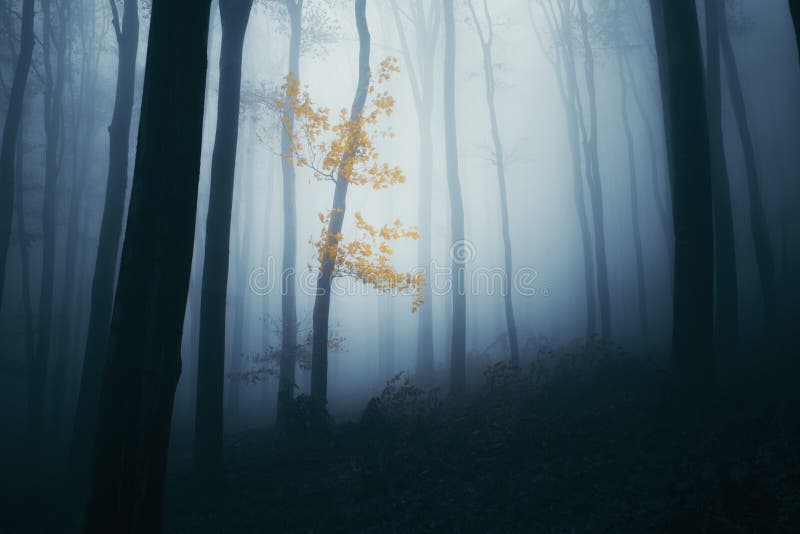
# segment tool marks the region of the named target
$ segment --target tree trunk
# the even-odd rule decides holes
[[[635,149],[634,139],[631,127],[628,109],[628,81],[626,77],[622,57],[624,53],[619,47],[623,45],[619,42],[617,53],[619,77],[621,92],[621,112],[624,133],[627,145],[629,174],[631,218],[631,222],[636,263],[637,294],[639,313],[639,323],[642,341],[647,344],[649,332],[649,323],[647,305],[647,298],[644,267],[644,259],[639,214],[638,181],[636,168]]]
[[[574,193],[573,197],[581,233],[584,264],[586,311],[586,343],[591,343],[597,333],[596,326],[597,321],[596,280],[592,246],[592,236],[588,218],[583,181],[584,177],[581,162],[582,149],[585,150],[585,145],[581,145],[581,110],[575,59],[571,44],[572,36],[572,23],[570,17],[565,17],[566,12],[562,11],[561,28],[550,28],[561,33],[563,45],[560,53],[554,61],[563,105],[567,119],[567,128],[572,158]],[[556,13],[553,9],[551,21],[554,26]],[[590,171],[587,164],[586,172],[587,176]],[[587,184],[590,179],[586,176]]]
[[[219,4],[222,27],[217,125],[212,160],[208,211],[206,225],[205,257],[202,282],[198,363],[198,378],[195,435],[195,469],[198,475],[205,480],[209,488],[217,487],[223,478],[223,421],[226,297],[228,282],[231,218],[238,130],[243,44],[253,0],[221,0]]]
[[[134,179],[109,337],[109,349],[100,395],[91,489],[86,518],[86,532],[162,532],[163,490],[171,419],[176,385],[181,371],[180,344],[191,269],[196,214],[207,60],[208,26],[211,0],[153,0]]]
[[[718,349],[725,354],[738,346],[738,289],[735,247],[735,236],[731,203],[729,179],[724,144],[721,95],[720,36],[719,31],[723,5],[719,0],[705,0],[707,65],[706,88],[711,156],[715,267],[716,303],[715,307]]]
[[[15,69],[3,131],[0,149],[0,308],[2,303],[8,249],[12,230],[13,204],[15,196],[15,161],[26,87],[31,64],[34,44],[34,0],[24,0],[22,8],[22,19],[20,49]]]
[[[56,229],[55,225],[57,184],[60,162],[63,109],[63,95],[65,72],[67,9],[62,5],[57,16],[58,21],[54,25],[52,0],[43,0],[42,7],[44,26],[42,39],[45,69],[45,85],[43,93],[44,107],[45,155],[45,173],[42,215],[43,249],[40,290],[38,330],[36,355],[28,370],[29,376],[29,446],[28,451],[32,460],[37,461],[41,436],[46,374],[52,334],[52,306],[54,281]],[[55,48],[56,64],[53,68],[51,53]]]
[[[17,219],[17,233],[20,250],[21,286],[23,305],[25,339],[26,353],[25,361],[28,365],[35,361],[35,329],[30,286],[30,259],[29,250],[30,240],[26,228],[26,223],[24,197],[24,175],[23,170],[25,149],[22,125],[18,131],[19,141],[16,148],[16,166],[15,173],[17,182],[14,188],[15,199],[14,200]]]
[[[675,274],[673,308],[673,367],[679,386],[696,391],[708,385],[713,376],[713,276],[714,270],[711,177],[708,125],[704,88],[702,56],[695,2],[691,0],[651,0],[650,4],[658,57],[665,125],[670,165],[675,243]]]
[[[326,410],[327,398],[328,338],[332,278],[335,267],[335,257],[324,253],[317,284],[317,289],[313,315],[311,397],[315,412],[315,417],[321,417]],[[355,123],[361,119],[369,88],[370,69],[369,64],[371,40],[366,17],[366,0],[355,0],[355,16],[359,39],[359,75],[356,93],[351,107],[350,122]],[[357,143],[353,142],[347,149],[338,168],[331,215],[327,231],[330,248],[338,248],[338,241],[336,237],[341,231],[345,213],[348,184],[345,168],[351,156],[358,148]],[[358,135],[354,132],[351,139],[357,139]]]
[[[282,131],[281,143],[283,186],[283,244],[281,282],[281,307],[282,313],[281,344],[281,354],[279,364],[279,382],[276,419],[278,427],[284,427],[287,417],[287,411],[294,396],[296,365],[297,339],[296,288],[297,223],[296,210],[296,175],[294,159],[291,155],[291,136],[294,126],[294,111],[290,105],[284,105],[287,114]],[[299,80],[299,67],[302,32],[302,18],[303,0],[290,0],[286,4],[289,15],[290,25],[289,70],[288,75]]]
[[[580,17],[579,21],[583,40],[586,84],[589,101],[590,130],[588,134],[587,147],[587,171],[586,175],[588,180],[595,234],[595,252],[597,272],[597,285],[598,301],[600,312],[601,334],[603,341],[609,341],[611,337],[611,311],[605,236],[604,206],[598,149],[598,125],[594,59],[589,33],[589,21],[582,0],[577,0]]]
[[[775,327],[777,308],[777,295],[774,259],[768,224],[763,202],[753,140],[749,125],[746,106],[740,79],[739,71],[729,33],[723,4],[718,14],[720,43],[725,64],[731,101],[739,132],[746,169],[751,230],[762,293],[764,325],[767,331]]]
[[[450,202],[451,220],[451,243],[450,254],[452,262],[452,327],[450,373],[450,388],[451,394],[458,396],[466,392],[466,305],[465,264],[470,253],[465,247],[464,222],[464,212],[459,174],[455,102],[455,62],[456,44],[455,39],[454,0],[444,0],[445,49],[444,56],[444,108],[446,164]]]
[[[797,46],[798,55],[800,56],[800,0],[789,0],[789,5],[793,22],[794,27]]]
[[[117,38],[118,50],[117,81],[114,108],[109,131],[109,162],[104,205],[92,285],[88,329],[70,454],[73,465],[79,472],[89,460],[91,446],[94,439],[98,401],[108,345],[108,330],[111,316],[120,237],[122,230],[128,176],[130,133],[134,99],[136,62],[138,50],[139,32],[138,0],[125,0],[122,24]]]

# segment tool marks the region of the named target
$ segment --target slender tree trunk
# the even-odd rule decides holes
[[[205,257],[202,284],[198,364],[198,379],[195,436],[195,468],[198,474],[207,481],[209,489],[216,487],[223,480],[223,422],[225,333],[231,221],[239,115],[243,43],[253,0],[221,0],[219,4],[222,24],[222,36],[217,124],[211,171],[209,205],[206,226]]]
[[[120,238],[122,230],[128,175],[130,134],[134,97],[136,68],[139,34],[138,0],[125,0],[121,27],[114,10],[115,29],[117,33],[118,55],[116,94],[112,119],[109,129],[109,162],[104,205],[92,285],[88,329],[70,455],[74,466],[79,473],[88,461],[95,431],[98,401],[108,345],[108,334],[111,315]]]
[[[719,0],[705,0],[707,73],[706,80],[706,88],[711,156],[713,210],[714,220],[714,236],[716,303],[715,307],[718,349],[725,354],[735,348],[738,342],[738,288],[735,247],[735,238],[728,171],[725,152],[722,119],[720,50],[720,22],[724,3]]]
[[[328,337],[332,277],[335,267],[335,259],[324,253],[317,284],[317,289],[313,315],[311,397],[317,417],[321,417],[325,412],[327,401]],[[355,16],[359,39],[359,75],[356,93],[351,107],[350,122],[355,124],[362,116],[369,88],[370,68],[369,64],[371,41],[366,15],[366,0],[355,0]],[[339,247],[336,237],[341,231],[346,209],[346,198],[348,187],[348,181],[345,169],[347,162],[358,148],[357,143],[353,142],[346,150],[338,169],[330,220],[327,231],[329,246],[335,249]],[[354,133],[351,139],[357,139],[358,135]]]
[[[592,237],[587,215],[581,163],[581,150],[579,134],[579,122],[576,105],[577,89],[576,74],[574,68],[574,60],[568,55],[572,49],[567,50],[564,46],[559,46],[549,60],[554,69],[566,121],[573,173],[573,198],[580,230],[584,265],[584,290],[586,302],[586,340],[587,344],[596,335],[596,319],[595,278],[592,248]],[[570,30],[565,19],[561,19],[562,27],[558,23],[558,14],[553,3],[542,4],[542,12],[550,30],[556,37],[560,34],[566,43],[566,39],[571,39]],[[532,11],[529,11],[532,25],[543,51],[547,50],[545,43],[536,26]]]
[[[598,300],[600,312],[601,334],[604,341],[611,340],[611,311],[605,238],[604,206],[598,149],[598,126],[594,60],[593,52],[589,35],[589,21],[582,0],[577,0],[580,16],[579,20],[583,39],[586,82],[589,106],[590,130],[588,140],[588,162],[587,179],[589,179],[589,187],[595,236],[595,251],[597,271],[597,282]]]
[[[707,112],[704,93],[703,66],[695,2],[691,0],[651,0],[650,4],[658,57],[671,178],[675,243],[675,272],[673,314],[673,366],[679,385],[690,390],[699,390],[707,386],[713,377],[713,276],[714,272],[711,173]]]
[[[61,141],[63,110],[63,91],[64,87],[67,25],[67,11],[63,5],[57,5],[56,22],[54,23],[52,0],[42,0],[44,27],[42,40],[45,68],[44,109],[45,151],[45,178],[42,214],[43,246],[37,344],[35,360],[29,367],[29,454],[34,461],[38,458],[43,418],[43,408],[45,393],[45,383],[52,333],[52,308],[55,262],[55,249],[56,233],[55,222],[57,183],[62,145]],[[55,50],[56,64],[52,65],[52,51]]]
[[[161,533],[165,470],[175,390],[181,369],[180,348],[192,259],[196,215],[207,57],[208,26],[211,0],[153,0],[135,170],[128,218],[109,338],[109,351],[101,389],[91,489],[86,518],[86,533],[126,532]]]
[[[556,63],[557,72],[561,72],[559,65],[563,64],[564,74],[558,76],[562,94],[562,102],[566,112],[572,158],[574,187],[574,201],[581,231],[583,251],[587,318],[586,343],[591,343],[597,334],[596,326],[597,320],[596,279],[592,235],[588,217],[583,180],[590,181],[588,176],[591,171],[588,157],[584,158],[586,162],[585,176],[581,164],[581,154],[586,151],[586,144],[581,142],[582,123],[580,98],[574,52],[572,45],[572,19],[569,12],[561,10],[561,28],[557,30],[561,35],[562,43],[560,59]],[[555,25],[556,10],[551,6],[551,23]]]
[[[294,111],[291,106],[285,105],[286,114],[282,131],[281,143],[283,186],[283,244],[281,282],[281,308],[282,312],[281,353],[279,364],[279,378],[276,425],[283,427],[286,421],[288,408],[294,396],[296,367],[297,339],[296,286],[297,229],[296,224],[296,177],[294,160],[291,154],[291,136],[294,126]],[[302,18],[303,0],[289,0],[286,4],[289,13],[290,25],[289,76],[299,80],[299,68],[302,31]]]
[[[489,111],[494,148],[500,200],[501,216],[501,225],[504,249],[504,260],[505,272],[503,293],[511,363],[519,364],[519,344],[513,306],[512,293],[510,285],[510,281],[513,276],[513,269],[508,204],[508,196],[506,184],[504,155],[501,141],[494,96],[495,90],[494,75],[490,48],[484,48],[484,70],[486,78],[486,94]]]
[[[24,157],[25,149],[23,129],[21,125],[18,133],[19,137],[16,152],[17,159],[15,173],[17,182],[14,189],[15,198],[14,200],[17,219],[17,235],[20,248],[21,285],[23,305],[26,356],[25,360],[27,364],[34,362],[35,354],[35,329],[30,286],[30,259],[29,250],[30,240],[27,231],[24,197]]]
[[[31,64],[34,44],[34,0],[23,0],[20,49],[16,64],[2,136],[2,145],[0,145],[0,308],[2,304],[7,255],[12,229],[13,205],[15,194],[15,161],[26,87]]]
[[[647,297],[644,266],[644,259],[639,214],[638,181],[636,168],[635,147],[633,133],[631,127],[628,106],[628,81],[625,75],[624,64],[622,59],[623,51],[618,48],[617,53],[619,77],[621,92],[621,112],[624,133],[627,145],[629,174],[631,214],[631,222],[636,262],[637,294],[639,313],[639,323],[642,340],[647,344],[649,332],[649,323],[647,305]]]
[[[85,187],[88,181],[87,170],[92,148],[91,143],[96,120],[97,72],[97,62],[92,58],[99,56],[94,22],[95,4],[91,1],[89,12],[93,15],[86,20],[78,20],[82,59],[79,87],[72,125],[74,131],[67,223],[61,284],[62,292],[56,327],[58,345],[53,355],[54,361],[50,391],[50,409],[53,426],[58,429],[60,435],[68,435],[65,424],[67,419],[65,408],[67,384],[75,355],[71,350],[70,338],[78,327],[80,317],[74,314],[74,300],[80,289],[75,279],[77,265],[81,255],[80,226]],[[84,18],[87,12],[82,3],[76,16]],[[86,23],[92,24],[92,31],[87,36]]]
[[[789,0],[789,5],[792,17],[794,27],[797,46],[798,55],[800,56],[800,0]]]
[[[444,0],[445,51],[444,56],[444,113],[446,156],[446,165],[450,200],[451,222],[451,243],[450,254],[452,261],[452,329],[450,375],[450,388],[451,394],[458,396],[466,392],[466,303],[465,266],[469,253],[465,246],[464,223],[464,212],[459,174],[455,102],[455,57],[456,51],[454,9],[454,0]]]
[[[747,116],[747,111],[737,63],[730,37],[724,7],[720,7],[719,16],[719,33],[722,53],[725,63],[732,106],[738,127],[746,170],[751,229],[762,292],[763,303],[764,325],[768,331],[775,327],[777,308],[777,295],[774,259],[767,218],[764,208],[753,140]]]

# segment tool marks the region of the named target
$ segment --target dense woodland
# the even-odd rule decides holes
[[[0,532],[536,532],[615,531],[792,532],[800,526],[800,368],[795,331],[800,312],[800,0],[0,0],[0,488]]]

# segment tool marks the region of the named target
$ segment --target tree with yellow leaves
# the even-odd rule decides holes
[[[276,106],[284,108],[284,117],[293,116],[294,124],[284,124],[284,129],[290,137],[289,152],[282,157],[292,159],[297,166],[311,169],[318,181],[335,183],[333,203],[330,211],[319,215],[323,228],[315,246],[320,268],[313,319],[311,398],[317,414],[324,414],[327,394],[328,337],[331,285],[334,277],[351,276],[381,291],[400,291],[414,293],[412,312],[422,304],[421,289],[425,282],[423,274],[399,272],[391,265],[392,243],[402,239],[419,239],[416,228],[405,226],[398,220],[380,227],[369,225],[359,212],[355,214],[356,228],[352,237],[346,239],[342,231],[345,214],[348,186],[370,186],[377,191],[406,182],[400,167],[381,162],[376,140],[394,136],[389,129],[380,127],[380,121],[393,115],[394,99],[388,92],[379,88],[398,70],[396,59],[391,57],[382,61],[376,76],[371,75],[369,64],[370,39],[365,10],[367,0],[355,0],[355,13],[359,39],[359,75],[356,93],[349,115],[344,108],[333,121],[329,109],[315,105],[307,89],[301,90],[299,79],[291,75],[287,76],[280,99],[276,100]]]

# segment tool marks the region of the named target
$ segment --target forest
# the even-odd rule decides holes
[[[800,311],[800,0],[0,0],[0,533],[439,532],[796,532],[800,527],[800,363],[795,335]]]

